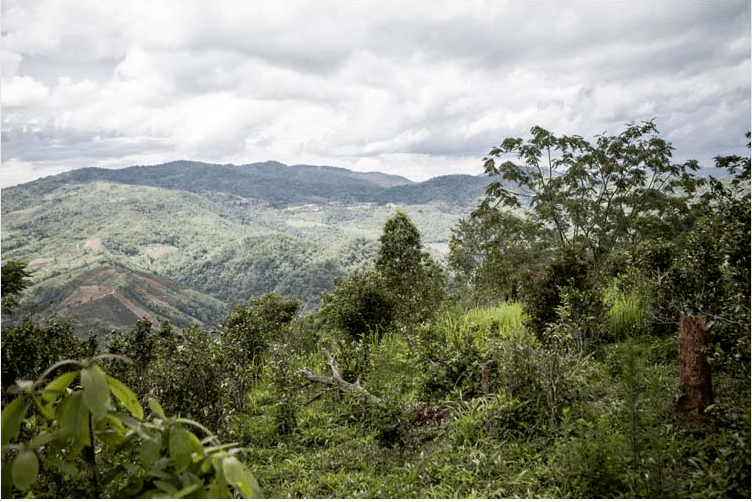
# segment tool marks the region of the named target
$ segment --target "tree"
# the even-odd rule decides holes
[[[428,253],[423,250],[419,231],[404,212],[399,211],[385,223],[375,264],[375,271],[383,276],[387,288],[397,299],[397,317],[408,323],[427,318],[435,309],[443,296],[444,278],[443,273]]]
[[[0,285],[2,298],[2,315],[11,314],[18,306],[18,297],[27,286],[26,278],[30,277],[30,274],[24,270],[28,263],[17,261],[9,261],[1,267],[1,281]]]
[[[621,246],[631,247],[645,238],[645,229],[667,217],[675,217],[688,209],[687,202],[700,182],[689,172],[697,169],[696,160],[680,164],[671,163],[673,146],[657,136],[657,128],[651,120],[638,125],[631,124],[617,136],[599,135],[593,145],[579,136],[557,136],[537,125],[531,129],[532,138],[526,142],[519,138],[507,138],[484,158],[486,173],[491,176],[501,176],[501,180],[488,184],[486,203],[499,203],[511,207],[521,207],[523,200],[527,202],[526,209],[531,217],[554,231],[560,246],[588,258],[598,271],[602,268],[613,251]],[[501,161],[509,154],[516,155],[524,164],[518,165],[509,160]]]
[[[16,325],[4,326],[2,332],[2,348],[0,352],[2,360],[2,399],[5,404],[7,399],[6,389],[18,379],[31,379],[40,374],[48,367],[62,359],[68,359],[92,356],[97,344],[94,336],[83,342],[76,337],[71,320],[63,319],[49,318],[46,325],[35,325],[29,317],[26,317]]]
[[[509,212],[503,212],[494,207],[484,204],[471,214],[469,220],[461,219],[453,230],[449,246],[448,262],[450,268],[455,272],[454,282],[463,294],[469,293],[474,300],[483,303],[492,303],[501,299],[516,299],[519,274],[522,270],[531,268],[540,260],[546,246],[545,233],[541,227],[528,220],[524,220]]]
[[[235,410],[245,409],[245,393],[249,380],[256,377],[260,372],[265,354],[271,341],[281,341],[288,333],[289,324],[296,316],[300,307],[300,303],[297,298],[286,299],[277,293],[269,293],[260,297],[251,297],[246,305],[239,303],[228,314],[222,325],[220,336],[222,347],[221,357],[223,370],[228,376],[223,384],[224,391],[230,399]]]
[[[715,157],[716,168],[727,170],[734,177],[726,184],[714,178],[710,178],[710,188],[695,209],[699,216],[694,227],[688,235],[667,272],[659,290],[659,312],[664,321],[675,324],[678,311],[688,316],[702,315],[708,318],[708,349],[714,364],[741,375],[749,375],[750,349],[750,246],[751,239],[750,194],[750,159],[737,156],[722,157]]]
[[[358,341],[370,333],[382,332],[390,328],[395,314],[396,302],[393,296],[388,291],[383,277],[377,272],[372,270],[363,274],[355,273],[349,277],[338,280],[336,289],[332,294],[322,294],[322,303],[321,314],[326,324],[342,331],[350,341]]]

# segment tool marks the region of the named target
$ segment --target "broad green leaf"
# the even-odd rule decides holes
[[[54,455],[48,455],[45,459],[45,463],[49,466],[53,467],[61,472],[70,476],[76,476],[80,473],[77,467],[74,463],[63,460]],[[45,467],[46,470],[49,467]]]
[[[160,405],[154,398],[150,398],[148,402],[149,407],[153,414],[157,415],[158,417],[163,419],[167,417],[164,411]]]
[[[79,371],[66,372],[55,379],[46,386],[44,391],[38,399],[37,397],[37,404],[44,415],[50,420],[54,420],[55,414],[52,405],[59,396],[63,395],[65,391],[79,373]]]
[[[118,380],[105,374],[106,381],[110,389],[123,407],[140,420],[143,420],[144,416],[143,410],[136,397],[134,392]]]
[[[176,424],[170,427],[168,446],[170,456],[175,463],[180,473],[187,468],[191,462],[192,447],[191,434],[180,425]]]
[[[187,497],[200,488],[204,485],[200,482],[196,483],[192,484],[183,488],[175,493],[171,494],[171,498],[175,498],[178,499]],[[196,498],[195,496],[190,498]]]
[[[143,441],[139,450],[139,462],[146,470],[160,457],[161,443],[162,445],[161,437],[155,437]]]
[[[211,499],[227,499],[232,498],[232,495],[227,488],[224,478],[218,477],[208,488],[206,494],[206,498]]]
[[[172,484],[165,481],[159,480],[155,480],[154,485],[160,489],[165,493],[171,496],[177,492],[177,488]]]
[[[81,382],[83,389],[83,403],[94,416],[97,421],[106,415],[110,405],[110,390],[103,374],[96,366],[91,368],[83,368],[81,371]]]
[[[83,403],[82,391],[78,390],[65,397],[56,410],[56,419],[60,427],[61,435],[73,438],[73,452],[76,453],[84,446],[89,445],[89,410]]]
[[[2,445],[5,446],[20,433],[20,425],[30,404],[25,398],[25,396],[20,396],[15,399],[2,410],[1,421],[1,429]]]
[[[35,449],[45,445],[58,437],[57,431],[51,433],[46,431],[42,431],[37,435],[30,440],[28,444],[30,448]]]
[[[102,425],[110,424],[113,430],[119,434],[124,434],[127,430],[127,429],[119,418],[111,414],[107,414],[102,421]]]
[[[26,449],[19,453],[14,462],[12,468],[12,477],[14,485],[21,491],[27,491],[35,482],[38,474],[39,466],[39,461],[34,451]]]
[[[232,486],[245,498],[254,498],[261,497],[261,491],[254,476],[240,460],[233,456],[226,456],[222,462],[222,469],[224,476],[228,483]]]

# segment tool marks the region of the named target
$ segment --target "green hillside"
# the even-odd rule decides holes
[[[439,259],[446,253],[452,226],[470,209],[482,192],[478,178],[467,176],[445,177],[420,184],[378,173],[357,173],[337,168],[305,166],[296,170],[276,163],[247,166],[216,166],[198,163],[179,162],[146,168],[136,167],[120,170],[82,169],[2,190],[2,259],[28,262],[33,284],[26,299],[26,308],[42,315],[55,312],[76,317],[78,330],[132,326],[134,317],[166,318],[178,327],[195,322],[209,326],[219,323],[225,306],[272,291],[299,297],[306,311],[318,307],[321,293],[333,290],[335,278],[369,267],[383,223],[400,207],[415,221],[429,250]],[[145,273],[158,280],[175,281],[168,289],[179,292],[189,287],[197,293],[161,310],[147,294],[130,296],[131,308],[110,305],[116,296],[82,301],[73,308],[64,296],[97,277],[97,270],[128,271],[130,292],[137,291]],[[112,293],[119,295],[129,288],[123,286]],[[161,188],[158,184],[182,189]]]

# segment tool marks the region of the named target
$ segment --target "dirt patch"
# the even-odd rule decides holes
[[[88,279],[86,284],[79,286],[57,306],[66,309],[108,322],[114,325],[132,325],[141,318],[145,318],[152,322],[153,327],[158,329],[160,325],[155,316],[124,296],[119,289],[122,282],[119,278],[129,273],[125,270],[107,269],[98,272]],[[146,282],[159,287],[158,282],[135,275],[134,282]],[[152,301],[160,305],[169,306],[168,304],[155,298],[141,288],[139,288],[145,295],[151,297]]]
[[[148,259],[152,260],[162,255],[168,251],[167,247],[161,246],[149,248],[145,251],[145,255]]]
[[[322,227],[327,227],[328,225],[320,222],[298,219],[286,219],[286,225],[296,228],[301,228]]]
[[[89,249],[95,254],[102,253],[103,249],[100,238],[96,237],[90,237],[83,246],[84,250]]]

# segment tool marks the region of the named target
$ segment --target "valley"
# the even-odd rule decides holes
[[[121,170],[81,169],[2,190],[2,259],[27,262],[32,280],[16,318],[30,312],[38,319],[54,314],[75,318],[79,337],[91,330],[101,333],[132,326],[135,320],[146,318],[157,326],[162,318],[181,328],[195,323],[208,329],[221,321],[225,311],[237,302],[272,291],[299,298],[305,311],[319,307],[321,293],[333,291],[335,279],[370,267],[384,222],[399,209],[407,213],[420,231],[426,247],[440,263],[446,253],[453,226],[476,207],[487,183],[487,177],[445,176],[421,183],[377,173],[356,173],[339,168],[281,165],[221,166],[181,162],[147,167],[136,166]]]

